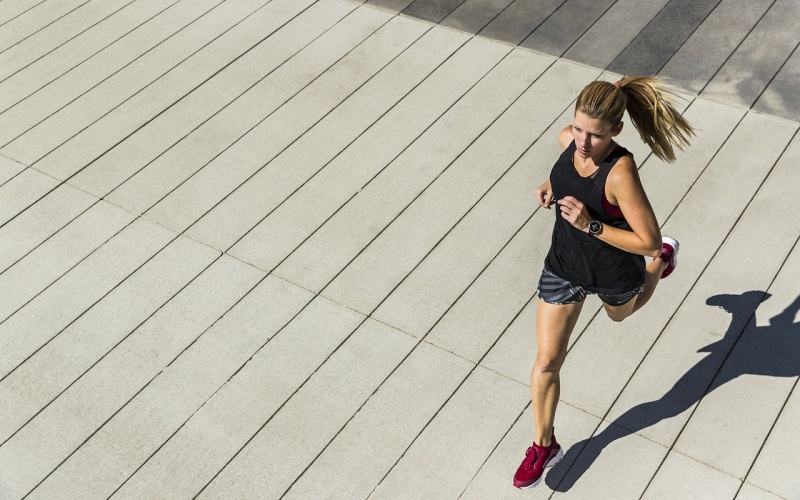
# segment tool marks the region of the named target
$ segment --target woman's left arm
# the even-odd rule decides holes
[[[597,238],[613,246],[628,252],[655,258],[660,255],[662,248],[660,229],[654,213],[640,180],[636,166],[632,159],[628,156],[619,159],[610,172],[606,182],[606,191],[610,202],[619,206],[632,231],[623,230],[604,224],[602,231]],[[586,231],[591,218],[581,202],[572,197],[565,197],[558,201],[562,209],[562,215],[578,229]]]

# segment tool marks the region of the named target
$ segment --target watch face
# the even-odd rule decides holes
[[[588,228],[590,233],[595,234],[599,233],[601,230],[602,226],[600,222],[596,221],[591,221],[589,224]]]

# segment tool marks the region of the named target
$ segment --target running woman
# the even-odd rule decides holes
[[[677,266],[678,241],[661,235],[658,222],[642,185],[631,153],[613,140],[623,129],[622,117],[626,110],[640,136],[658,158],[670,162],[675,160],[674,147],[687,147],[694,130],[675,108],[671,96],[676,94],[655,76],[623,77],[617,82],[594,81],[585,87],[577,99],[573,123],[560,132],[559,139],[563,152],[551,171],[550,178],[534,192],[539,205],[548,209],[554,206],[556,218],[550,247],[538,286],[536,333],[538,350],[531,376],[531,392],[535,437],[513,479],[514,486],[525,489],[538,485],[545,470],[562,458],[563,452],[554,435],[554,420],[560,392],[559,372],[565,360],[569,337],[577,322],[587,294],[597,294],[608,316],[615,321],[622,321],[647,303],[661,278],[667,277]],[[645,256],[653,259],[647,266]]]

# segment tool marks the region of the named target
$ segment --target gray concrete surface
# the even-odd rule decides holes
[[[799,221],[786,210],[800,188],[797,83],[797,7],[794,1],[372,0],[3,0],[0,4],[0,498],[80,499],[105,498],[420,498],[799,499],[800,413]],[[596,298],[589,297],[570,344],[555,429],[566,454],[534,491],[516,491],[510,480],[533,436],[528,379],[535,353],[536,285],[552,229],[552,212],[538,209],[532,196],[560,151],[555,136],[571,119],[574,98],[587,82],[648,70],[672,78],[684,98],[679,107],[699,133],[672,166],[653,157],[629,125],[618,140],[633,152],[663,232],[681,240],[680,266],[645,309],[619,325],[605,317]]]

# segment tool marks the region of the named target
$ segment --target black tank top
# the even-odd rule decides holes
[[[576,228],[563,218],[560,210],[554,208],[556,216],[551,245],[545,264],[549,271],[562,278],[591,292],[610,295],[625,293],[644,284],[645,270],[644,257],[618,249]],[[569,195],[584,203],[591,217],[609,226],[631,231],[630,227],[618,209],[605,200],[605,185],[608,174],[621,156],[633,155],[623,147],[617,146],[603,161],[591,176],[581,178],[572,160],[576,149],[574,140],[561,155],[551,171],[550,180],[555,200]]]

